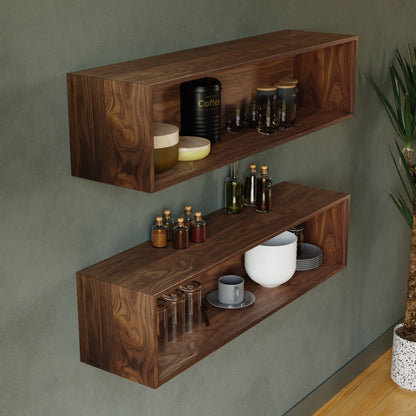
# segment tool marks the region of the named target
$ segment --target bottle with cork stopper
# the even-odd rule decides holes
[[[167,229],[167,239],[168,241],[172,241],[173,235],[173,228],[175,225],[175,219],[172,217],[171,212],[170,210],[166,209],[164,211],[163,225],[165,225]]]
[[[173,247],[176,249],[183,249],[188,248],[190,244],[189,229],[188,227],[184,225],[184,218],[181,217],[177,219],[177,224],[173,229]]]
[[[256,171],[256,165],[251,163],[250,169],[246,177],[244,189],[244,197],[243,206],[256,206],[257,181],[259,175]]]
[[[206,223],[201,217],[201,212],[195,212],[195,218],[191,223],[191,241],[196,243],[203,242],[206,240]]]
[[[194,219],[194,214],[193,214],[191,205],[186,205],[185,207],[185,211],[183,215],[183,217],[184,225],[189,228],[190,228],[191,221],[195,220]]]
[[[166,247],[167,245],[167,230],[166,226],[163,225],[161,216],[157,216],[156,219],[156,224],[151,227],[151,243],[153,247],[159,248]]]
[[[267,165],[261,165],[261,174],[257,180],[257,188],[256,207],[256,211],[263,213],[271,211],[271,205],[272,201],[271,197],[272,185],[272,178],[268,173],[268,169]]]

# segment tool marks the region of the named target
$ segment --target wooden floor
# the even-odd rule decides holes
[[[320,409],[312,416],[397,416],[416,416],[416,392],[408,391],[397,386],[390,378],[391,356],[391,350],[389,350]]]

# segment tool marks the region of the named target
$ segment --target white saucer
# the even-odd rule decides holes
[[[244,292],[244,300],[242,303],[234,305],[229,305],[221,303],[218,300],[218,292],[219,291],[215,290],[207,294],[206,298],[209,304],[216,307],[226,309],[239,309],[247,307],[253,304],[255,300],[255,295],[250,292],[246,290]]]

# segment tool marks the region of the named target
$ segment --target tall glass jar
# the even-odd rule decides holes
[[[166,303],[167,312],[168,320],[168,338],[170,342],[176,342],[180,340],[183,335],[185,327],[185,298],[184,293],[177,289],[170,293],[163,296],[163,299]]]
[[[157,331],[159,346],[164,347],[168,340],[168,317],[166,303],[163,299],[157,299],[157,318],[158,324]]]
[[[243,208],[243,181],[239,178],[239,174],[238,170],[239,166],[238,160],[231,165],[231,176],[225,179],[225,211],[232,214],[241,212]]]
[[[257,111],[257,131],[261,134],[265,135],[269,135],[275,133],[279,127],[280,115],[279,109],[280,109],[277,96],[277,87],[263,87],[261,88],[257,88],[256,111]]]
[[[180,286],[180,290],[184,293],[185,297],[185,332],[193,332],[198,329],[201,323],[201,305],[202,301],[201,296],[201,283],[196,281],[192,281]]]
[[[281,81],[276,84],[277,88],[277,96],[281,103],[280,128],[285,129],[292,127],[296,117],[297,97],[297,80],[290,81]]]
[[[271,211],[272,197],[271,199],[272,183],[272,179],[268,172],[268,167],[264,164],[261,168],[261,174],[257,180],[257,190],[256,207],[256,211],[263,213]]]

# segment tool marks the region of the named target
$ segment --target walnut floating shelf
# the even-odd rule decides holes
[[[283,182],[273,187],[272,212],[265,214],[256,213],[254,209],[247,208],[239,215],[228,215],[222,209],[205,216],[210,230],[206,242],[192,245],[187,250],[176,250],[171,247],[156,249],[146,242],[83,270],[77,273],[78,308],[81,361],[151,387],[156,388],[173,377],[344,268],[346,264],[350,196],[346,194],[307,186]],[[203,298],[217,286],[217,278],[223,274],[238,274],[246,278],[246,288],[255,295],[256,301],[252,306],[239,310],[226,310],[207,305],[206,313],[210,323],[209,327],[203,324],[192,333],[188,333],[177,343],[168,343],[163,349],[157,343],[157,298],[188,281],[193,280],[201,281]],[[272,289],[262,287],[250,280],[244,272],[243,252],[300,223],[304,223],[305,240],[321,247],[323,252],[323,264],[315,270],[297,272],[287,283]]]
[[[97,181],[148,192],[154,192],[181,182],[312,132],[344,120],[353,116],[355,87],[357,36],[352,36],[287,30],[248,38],[71,73],[67,75],[68,98],[72,175]],[[222,111],[226,104],[238,102],[255,94],[257,86],[275,82],[284,77],[290,76],[299,79],[299,109],[295,126],[291,129],[266,137],[248,130],[237,136],[224,132],[220,143],[213,145],[210,156],[198,162],[180,162],[171,170],[158,174],[154,174],[153,155],[153,121],[164,122],[180,125],[180,107],[179,86],[182,82],[208,75],[219,79],[222,84]]]

